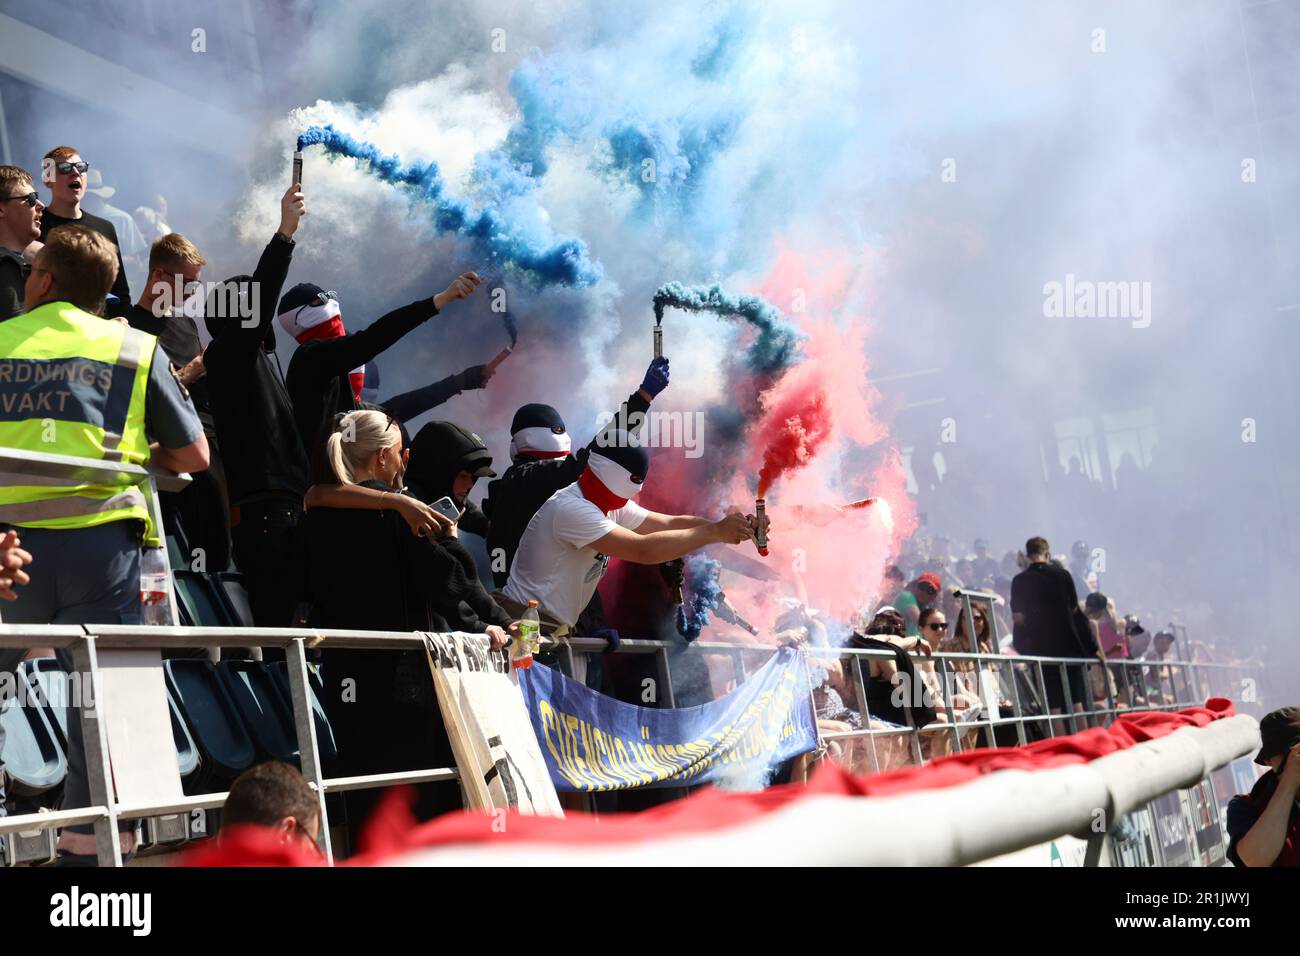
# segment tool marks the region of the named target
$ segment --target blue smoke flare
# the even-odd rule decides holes
[[[752,371],[759,373],[771,373],[787,369],[798,359],[800,335],[796,329],[785,321],[773,306],[760,297],[747,295],[736,296],[727,292],[718,285],[687,287],[676,281],[661,286],[656,292],[653,300],[656,323],[661,323],[665,307],[672,307],[693,312],[709,311],[721,316],[742,318],[759,332],[748,353],[747,361]]]
[[[298,150],[321,144],[329,153],[364,161],[377,177],[393,185],[411,187],[420,199],[434,207],[433,225],[438,232],[462,235],[497,268],[512,267],[538,287],[563,286],[582,288],[595,284],[602,275],[601,266],[590,260],[585,242],[576,238],[560,239],[527,235],[507,220],[491,201],[476,211],[465,199],[447,194],[437,163],[403,164],[397,156],[383,153],[377,148],[329,125],[309,127],[297,139]],[[513,181],[501,164],[486,156],[476,166],[476,174],[498,194],[517,195],[530,187],[527,176],[518,173]]]
[[[518,334],[518,327],[516,318],[510,310],[507,308],[499,313],[503,324],[510,338],[510,344],[512,348],[517,344]],[[500,288],[504,291],[504,284],[500,275],[484,278],[484,286],[490,294],[494,293],[495,289]]]
[[[722,592],[718,580],[719,562],[706,556],[695,554],[687,558],[685,566],[685,583],[690,592],[690,598],[676,610],[676,621],[678,632],[688,641],[694,641],[711,621],[711,612],[717,608]]]

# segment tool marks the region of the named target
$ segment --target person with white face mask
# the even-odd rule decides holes
[[[529,522],[512,563],[507,584],[496,598],[509,613],[516,615],[532,600],[537,600],[543,622],[558,635],[571,630],[591,598],[612,557],[642,564],[657,564],[679,558],[708,545],[718,543],[737,544],[755,537],[755,517],[732,512],[719,520],[687,515],[667,515],[647,510],[631,500],[642,490],[649,468],[649,454],[625,430],[607,432],[592,450],[578,480],[552,495]]]
[[[490,484],[482,507],[491,524],[485,539],[497,588],[505,587],[510,565],[529,521],[551,495],[577,480],[586,466],[589,455],[601,439],[599,433],[585,446],[573,453],[570,436],[560,413],[550,405],[529,402],[518,409],[511,424],[510,465],[501,477]],[[651,362],[638,389],[627,398],[611,422],[642,422],[651,402],[669,385],[669,359],[662,355]]]
[[[440,311],[450,302],[468,297],[481,282],[476,273],[468,272],[457,277],[441,292],[389,312],[362,330],[349,334],[345,328],[338,294],[310,283],[301,283],[288,290],[281,299],[276,313],[281,327],[299,343],[285,375],[285,384],[294,408],[294,416],[303,445],[310,453],[326,436],[333,415],[360,409],[366,364]],[[457,390],[483,387],[489,375],[483,366],[461,372]]]

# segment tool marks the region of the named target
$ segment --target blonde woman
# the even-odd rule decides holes
[[[472,557],[453,536],[440,540],[410,534],[396,510],[311,506],[302,523],[302,592],[313,603],[309,621],[313,626],[352,629],[485,633],[494,648],[502,648],[517,630],[509,615],[491,599],[478,580]],[[452,760],[433,689],[426,653],[422,651],[332,650],[322,656],[325,699],[339,751],[339,772],[350,775],[449,766]],[[386,503],[400,499],[405,456],[400,428],[386,413],[364,410],[336,416],[332,432],[316,457],[317,480],[340,489],[355,485],[381,495]],[[435,786],[421,789],[416,814],[421,818],[457,805],[456,795]],[[376,791],[347,793],[348,819],[363,820],[377,797]],[[354,556],[345,561],[339,559],[340,548]]]
[[[378,493],[381,511],[349,506],[311,507],[304,518],[308,593],[314,606],[310,621],[318,626],[403,630],[459,631],[489,634],[495,646],[504,646],[512,619],[481,587],[471,555],[453,538],[454,525],[434,512],[445,535],[441,541],[409,534],[397,518],[404,496],[400,489],[406,458],[399,426],[382,411],[361,410],[339,415],[316,461],[318,484],[338,488],[353,485]],[[348,541],[372,559],[345,575],[329,553],[338,541]]]

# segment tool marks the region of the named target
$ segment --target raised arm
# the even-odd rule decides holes
[[[690,530],[701,526],[715,523],[708,518],[686,515],[668,515],[647,511],[644,519],[634,532],[642,535],[664,531]]]
[[[440,380],[382,401],[378,403],[396,419],[404,424],[466,390],[477,389],[485,386],[493,373],[483,365],[471,367]]]
[[[615,414],[614,418],[601,429],[588,445],[576,453],[575,458],[581,458],[581,465],[585,465],[587,455],[593,450],[599,450],[602,437],[613,430],[624,428],[632,434],[636,434],[644,423],[645,414],[654,398],[669,385],[669,359],[663,355],[652,360],[638,389],[628,397]]]
[[[318,342],[313,348],[313,371],[323,381],[345,374],[379,355],[421,324],[439,313],[444,304],[469,296],[481,281],[475,272],[467,272],[458,277],[444,290],[431,297],[413,302],[384,315],[366,328],[341,338]]]
[[[245,317],[237,313],[220,318],[224,324],[220,338],[238,351],[251,355],[259,350],[276,313],[280,296],[290,266],[294,245],[292,237],[296,232],[302,216],[306,214],[304,198],[299,185],[295,184],[281,198],[281,216],[278,230],[264,249],[252,277],[252,288],[257,296],[253,315]]]

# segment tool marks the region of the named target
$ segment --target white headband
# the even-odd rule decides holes
[[[542,452],[549,453],[562,452],[567,455],[571,450],[571,439],[567,432],[556,434],[551,428],[543,426],[535,426],[521,429],[512,436],[510,447],[510,456],[512,460],[518,458],[524,452]]]
[[[629,470],[611,460],[594,452],[589,455],[588,465],[608,490],[620,498],[631,499],[643,489],[643,484],[633,483]]]

